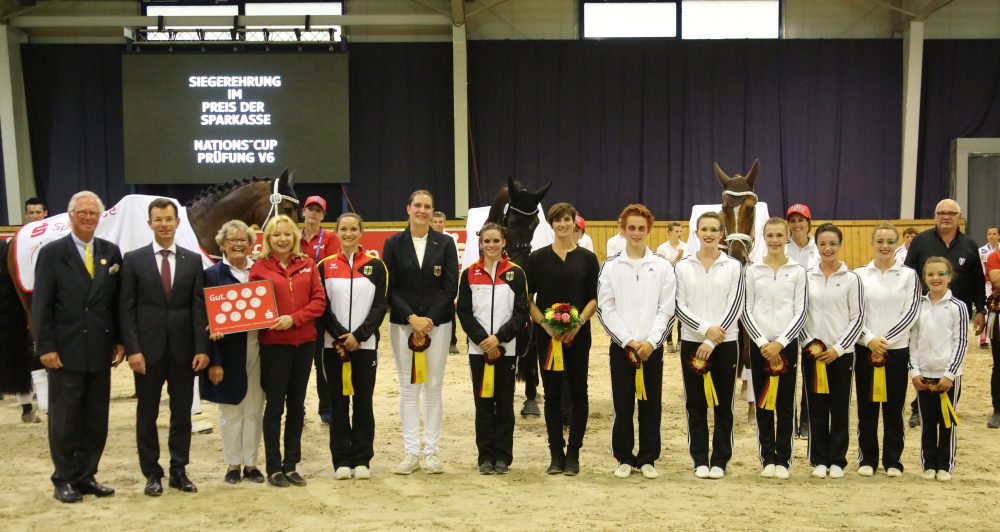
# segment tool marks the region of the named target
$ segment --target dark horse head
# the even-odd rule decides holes
[[[758,199],[754,191],[754,186],[758,176],[759,166],[759,161],[755,160],[745,176],[739,174],[729,177],[716,162],[714,166],[716,175],[723,187],[722,202],[722,216],[726,232],[727,253],[744,264],[748,261],[753,246],[755,215],[755,207]]]
[[[531,242],[534,231],[538,224],[538,207],[541,200],[550,188],[551,182],[536,190],[530,190],[512,177],[508,177],[508,184],[499,191],[492,203],[487,221],[500,224],[505,228],[506,245],[505,250],[509,258],[516,263],[524,264],[531,249]]]

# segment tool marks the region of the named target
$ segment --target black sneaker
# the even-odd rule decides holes
[[[920,426],[921,422],[920,417],[918,412],[913,412],[910,417],[908,421],[908,425],[910,429]]]
[[[498,475],[506,475],[509,471],[509,467],[506,463],[502,461],[498,461],[493,467],[494,473]]]
[[[1000,412],[995,411],[987,424],[987,427],[993,429],[1000,428]]]
[[[485,462],[479,465],[479,473],[483,475],[491,475],[495,473],[493,463]]]
[[[295,471],[291,471],[284,474],[289,483],[296,486],[301,487],[306,486],[307,484],[306,480],[299,474]]]
[[[275,487],[286,488],[290,486],[290,482],[284,473],[279,472],[271,475],[267,478],[269,484]]]

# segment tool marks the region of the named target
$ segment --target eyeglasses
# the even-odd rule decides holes
[[[960,213],[956,211],[938,211],[934,213],[936,216],[945,217],[954,217],[959,215]]]
[[[76,217],[87,218],[92,218],[100,216],[101,212],[91,211],[84,211],[76,210],[72,212]]]
[[[229,238],[225,239],[226,244],[234,245],[241,244],[245,244],[249,243],[249,240],[244,238]]]

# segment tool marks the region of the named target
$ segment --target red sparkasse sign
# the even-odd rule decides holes
[[[209,324],[211,333],[227,333],[242,332],[270,327],[278,317],[272,282],[268,280],[204,288],[204,294]]]

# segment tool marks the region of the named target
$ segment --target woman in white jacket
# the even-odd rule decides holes
[[[644,477],[652,479],[658,476],[653,463],[659,456],[661,447],[660,430],[663,363],[663,345],[672,329],[675,300],[675,282],[673,268],[668,260],[654,254],[646,247],[654,217],[643,204],[630,204],[619,215],[619,225],[626,240],[626,250],[603,263],[598,282],[598,316],[611,337],[610,354],[610,370],[614,411],[612,434],[612,452],[619,465],[614,474],[619,478],[628,478],[634,469],[639,469]],[[633,415],[638,396],[639,454],[634,453]],[[642,387],[637,391],[637,372],[642,377]]]
[[[875,258],[868,264],[855,270],[861,279],[864,293],[865,322],[856,349],[856,370],[855,375],[858,415],[858,475],[871,477],[879,464],[878,420],[881,410],[883,421],[882,463],[888,476],[901,477],[903,468],[900,458],[905,443],[903,411],[907,389],[907,370],[910,354],[909,350],[910,330],[919,311],[920,288],[915,271],[902,265],[894,256],[899,240],[898,230],[891,224],[884,223],[877,225],[872,234],[872,245]]]
[[[797,338],[805,322],[808,297],[805,268],[785,253],[785,243],[788,239],[788,224],[783,218],[775,217],[766,221],[763,232],[768,255],[745,268],[746,306],[742,321],[750,339],[750,357],[753,387],[758,406],[755,411],[762,476],[768,478],[789,479],[794,438],[796,371],[798,348]],[[776,383],[771,377],[777,377]]]
[[[835,225],[827,223],[818,227],[815,237],[820,254],[820,263],[807,273],[809,300],[806,325],[803,334],[802,360],[807,387],[807,407],[809,414],[809,438],[808,453],[810,461],[814,467],[813,476],[820,478],[843,478],[849,441],[848,423],[855,345],[861,334],[864,320],[863,290],[859,276],[838,259],[842,241],[842,232]],[[825,347],[814,351],[811,347]]]
[[[696,477],[717,479],[723,477],[732,454],[733,440],[733,411],[738,353],[738,321],[743,312],[745,296],[741,264],[718,249],[722,234],[722,220],[716,212],[701,214],[697,221],[697,237],[701,241],[698,253],[678,261],[675,272],[677,283],[677,315],[681,322],[681,365],[686,397],[686,409],[688,425],[688,442]],[[707,417],[708,399],[705,370],[710,373],[716,394],[713,398],[714,420],[712,451],[710,458]]]

